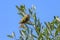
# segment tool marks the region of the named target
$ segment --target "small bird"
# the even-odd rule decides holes
[[[20,24],[24,24],[28,22],[30,18],[30,14],[29,16],[28,14],[24,16],[19,23]]]

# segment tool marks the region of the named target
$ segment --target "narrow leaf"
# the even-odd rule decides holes
[[[6,37],[13,38],[13,36],[11,35],[6,35],[8,36]]]

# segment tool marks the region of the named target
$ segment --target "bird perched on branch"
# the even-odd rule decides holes
[[[19,23],[20,24],[24,24],[28,22],[30,18],[30,14],[29,16],[28,14],[24,16]]]

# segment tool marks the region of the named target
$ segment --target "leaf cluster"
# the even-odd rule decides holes
[[[60,40],[60,20],[58,16],[54,16],[54,19],[51,22],[44,22],[44,25],[41,24],[40,19],[37,18],[35,9],[34,9],[35,7],[32,7],[27,9],[29,13],[28,14],[30,15],[30,20],[26,23],[24,25],[20,26],[20,29],[22,28],[22,30],[19,30],[20,36],[19,37],[18,40]],[[25,5],[16,6],[17,9],[17,8],[19,13],[18,13],[21,16],[24,17],[24,15],[27,15],[27,13],[26,13],[26,8]],[[10,37],[10,38],[14,38],[15,33],[13,33],[13,35],[8,35],[8,37]],[[34,31],[35,31],[35,32]],[[34,32],[34,33],[33,33]]]

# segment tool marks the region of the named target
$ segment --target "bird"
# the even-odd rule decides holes
[[[28,22],[30,18],[30,15],[26,14],[21,20],[19,23],[20,24],[24,24]]]

